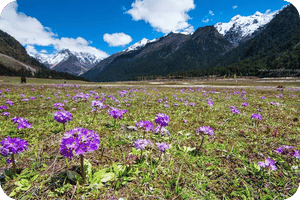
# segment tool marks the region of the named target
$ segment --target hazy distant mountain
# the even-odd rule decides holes
[[[0,30],[0,76],[24,76],[29,77],[50,78],[56,78],[73,79],[86,80],[85,78],[71,75],[70,74],[57,72],[47,68],[37,60],[29,55],[26,51],[24,47],[14,38],[8,34]]]
[[[95,55],[89,53],[77,52],[71,51],[67,49],[65,49],[61,51],[54,55],[38,54],[34,55],[34,57],[46,66],[51,69],[61,72],[66,72],[75,75],[80,75],[92,68],[102,60],[103,58],[96,57]]]

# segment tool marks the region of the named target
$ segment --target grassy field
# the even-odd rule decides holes
[[[28,149],[14,156],[17,169],[14,174],[12,164],[6,161],[12,156],[0,156],[1,172],[0,180],[2,189],[10,196],[16,199],[184,199],[285,199],[292,196],[297,191],[299,183],[299,158],[296,154],[300,149],[299,139],[300,133],[299,119],[300,115],[300,93],[299,82],[265,82],[261,85],[257,82],[227,82],[198,81],[154,82],[92,83],[77,81],[69,81],[63,86],[64,80],[27,79],[29,84],[19,84],[20,78],[0,76],[0,142],[7,137],[25,139],[28,143]],[[77,127],[95,131],[100,138],[99,147],[95,150],[84,154],[84,170],[86,181],[84,184],[81,169],[81,157],[75,151],[72,159],[64,158],[61,147],[65,132]],[[156,133],[135,128],[136,123],[142,120],[150,121],[156,127],[155,119],[160,112],[170,117],[169,123],[165,126],[166,132]],[[65,123],[65,127],[54,119],[54,113],[62,109],[71,113],[72,117],[71,121]],[[16,116],[25,118],[33,127],[17,129],[17,125],[10,119]],[[121,119],[114,119],[109,113],[112,107],[126,111]],[[152,143],[140,151],[135,144],[138,139],[147,139]],[[92,112],[91,104],[96,99],[108,107]],[[212,127],[213,135],[197,134],[197,129],[204,126]],[[269,158],[275,162],[276,170],[258,165]],[[170,147],[162,153],[158,148],[156,143],[166,143]],[[262,120],[251,119],[254,113],[261,114]],[[279,84],[285,86],[284,90],[276,88]],[[4,111],[10,113],[9,117],[1,115]],[[279,147],[283,147],[283,153],[278,152]],[[65,104],[57,107],[56,103]]]

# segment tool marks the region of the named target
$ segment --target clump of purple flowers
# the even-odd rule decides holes
[[[81,174],[84,182],[85,182],[85,178],[83,162],[83,155],[88,152],[93,152],[91,151],[97,150],[100,145],[100,140],[98,134],[92,130],[90,130],[83,128],[76,127],[76,128],[70,130],[65,133],[60,145],[60,151],[62,156],[63,154],[63,157],[70,158],[71,159],[74,155],[73,151],[74,152],[78,155],[80,155],[81,167]]]
[[[284,145],[280,147],[275,150],[276,153],[284,155],[293,156],[297,158],[298,159],[300,158],[299,151],[298,151],[294,149],[293,150],[293,146],[290,146]]]
[[[242,106],[247,107],[248,105],[248,103],[247,102],[243,102],[242,105]]]
[[[235,108],[230,111],[235,114],[240,114],[240,110],[239,110]]]
[[[271,160],[273,159],[268,158],[264,161],[266,162],[258,162],[258,165],[261,167],[268,168],[274,171],[277,169],[276,164],[275,166],[275,161]]]
[[[13,122],[18,124],[17,129],[30,128],[32,128],[32,126],[25,118],[19,117],[15,117],[11,119]]]
[[[10,155],[11,155],[11,160],[7,159],[9,160],[6,161],[13,164],[13,170],[15,174],[16,172],[16,167],[15,163],[14,154],[19,154],[25,150],[29,149],[28,148],[28,142],[25,140],[18,138],[10,138],[9,135],[6,139],[5,137],[1,142],[2,147],[0,147],[0,153],[1,155],[6,157]]]
[[[63,110],[64,108],[63,109],[64,105],[63,103],[56,103],[55,102],[54,107],[59,110]]]
[[[251,115],[251,119],[256,119],[261,121],[262,120],[262,116],[259,114],[255,113]]]
[[[8,112],[4,112],[0,115],[7,117],[9,117],[10,113]]]
[[[63,124],[64,132],[65,130],[65,123],[72,120],[72,116],[70,112],[66,111],[56,111],[58,112],[54,112],[54,120],[58,122]]]
[[[209,126],[203,126],[196,130],[196,133],[200,133],[202,136],[201,145],[200,143],[199,149],[202,148],[203,142],[205,137],[203,136],[205,135],[209,135],[214,136],[213,131],[213,129]]]
[[[8,107],[3,105],[0,105],[0,110],[4,110],[8,109]]]
[[[157,147],[158,147],[159,151],[164,152],[165,152],[166,149],[169,149],[169,145],[165,143],[156,143]]]
[[[155,123],[159,124],[160,127],[168,126],[170,121],[170,120],[169,116],[162,113],[160,113],[156,115],[155,119]]]
[[[137,139],[134,145],[136,149],[140,149],[141,150],[140,161],[142,158],[142,153],[145,148],[149,145],[151,145],[153,144],[149,141],[151,140],[141,139]]]
[[[153,125],[150,121],[146,121],[140,120],[142,121],[137,122],[135,126],[139,128],[144,130],[144,137],[145,139],[145,134],[146,130],[148,132],[153,130]]]
[[[116,108],[112,107],[111,107],[108,112],[109,114],[110,115],[115,119],[119,118],[117,119],[122,119],[124,113],[125,115],[125,113],[129,111],[127,110],[120,110]]]
[[[208,99],[207,103],[209,106],[213,106],[213,101],[210,99]]]

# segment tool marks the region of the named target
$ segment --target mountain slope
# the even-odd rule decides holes
[[[287,68],[300,69],[297,60],[300,55],[297,56],[298,47],[300,42],[300,22],[298,10],[293,5],[289,5],[276,15],[272,21],[268,23],[263,31],[254,38],[246,42],[227,54],[216,59],[210,66],[212,68],[215,66],[221,66],[228,69],[230,68],[236,71],[239,71],[247,69],[252,70],[246,73],[254,75],[261,69],[276,69],[284,67]],[[288,57],[284,64],[282,57]],[[295,64],[291,64],[292,61]]]
[[[42,64],[34,58],[28,55],[24,47],[14,38],[8,34],[0,30],[0,76],[26,76],[30,77],[32,76],[42,78],[50,78],[48,77],[56,78],[87,80],[86,78],[80,77],[75,76],[65,73],[56,72],[52,70],[48,69]]]
[[[92,68],[102,60],[102,58],[97,57],[94,55],[88,53],[78,52],[73,52],[68,49],[64,49],[53,56],[48,56],[44,54],[37,54],[33,56],[42,63],[49,68],[59,72],[66,72],[75,75],[80,75],[85,72]]]
[[[130,80],[140,76],[146,76],[165,75],[174,71],[185,70],[190,70],[203,67],[210,62],[210,60],[214,57],[227,52],[233,48],[232,44],[223,38],[213,26],[209,26],[205,27],[202,27],[196,30],[192,35],[188,35],[177,33],[171,33],[151,43],[147,43],[144,47],[139,48],[136,50],[127,52],[123,51],[115,54],[102,61],[92,69],[82,75],[82,76],[90,79],[94,81],[107,81]]]
[[[256,35],[251,35],[257,30],[261,31],[265,25],[271,21],[278,12],[279,11],[277,11],[270,13],[266,13],[264,14],[257,11],[254,15],[246,16],[237,15],[230,20],[230,22],[226,23],[216,23],[215,27],[221,35],[222,35],[229,41],[236,46],[254,37]]]

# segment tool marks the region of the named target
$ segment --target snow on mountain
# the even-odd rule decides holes
[[[146,44],[154,42],[158,40],[159,39],[148,40],[150,39],[143,38],[143,39],[136,43],[128,47],[128,48],[122,51],[126,52],[133,51],[133,50],[137,50],[145,46]]]
[[[93,67],[100,62],[103,58],[89,53],[83,52],[79,52],[71,51],[67,49],[65,49],[55,54],[46,54],[40,53],[32,56],[45,65],[49,68],[57,71],[66,72],[71,73],[69,74],[79,75],[87,71]]]
[[[248,16],[235,15],[228,23],[222,23],[220,22],[215,25],[215,27],[221,35],[222,35],[232,43],[237,43],[241,41],[245,38],[250,36],[257,30],[265,25],[270,22],[279,11],[277,11],[270,13],[269,12],[263,13],[257,11],[254,15]]]

